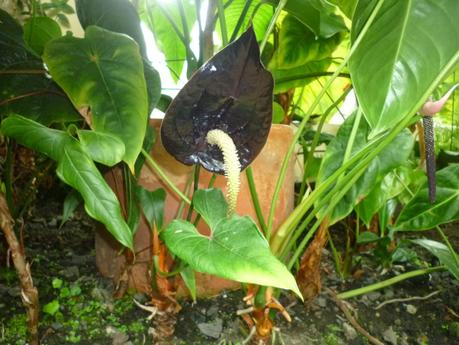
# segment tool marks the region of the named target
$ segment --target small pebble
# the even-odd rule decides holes
[[[342,326],[343,326],[344,335],[348,341],[353,340],[358,336],[357,332],[356,331],[351,325],[346,322],[344,322]]]
[[[212,338],[218,339],[220,336],[222,332],[223,328],[223,323],[222,319],[218,318],[217,317],[214,321],[205,323],[200,323],[197,325],[200,331],[205,335]]]
[[[417,309],[414,305],[408,304],[407,306],[406,304],[406,309],[408,313],[413,315],[417,313]]]
[[[383,336],[384,340],[393,345],[397,345],[398,342],[397,341],[398,336],[397,335],[393,329],[391,325],[388,329],[383,332]]]

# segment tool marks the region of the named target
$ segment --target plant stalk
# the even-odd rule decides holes
[[[345,67],[359,45],[375,18],[384,1],[383,0],[379,0],[373,10],[365,25],[347,55],[330,78],[326,83],[317,97],[306,113],[311,115],[328,89]],[[306,123],[304,118],[299,125],[292,144],[291,144],[282,164],[281,169],[276,186],[271,205],[268,221],[268,232],[272,231],[273,222],[280,191],[285,178],[289,161],[295,148],[295,145],[304,130]]]
[[[422,275],[427,274],[438,271],[445,270],[445,266],[436,266],[436,267],[420,269],[404,273],[389,279],[373,284],[360,288],[344,292],[337,295],[338,299],[346,299],[354,297],[374,291],[380,289],[387,287],[407,279]]]
[[[150,156],[148,152],[146,152],[144,148],[141,151],[144,156],[145,156],[147,164],[149,165],[151,169],[159,175],[159,176],[176,195],[186,203],[190,205],[191,203],[190,199],[180,191],[177,187],[169,178],[166,174],[154,159]]]
[[[249,166],[246,170],[246,175],[253,205],[256,213],[257,219],[262,230],[266,237],[268,235],[267,230],[267,228],[261,208],[255,183],[251,166]],[[266,239],[269,241],[269,238]]]

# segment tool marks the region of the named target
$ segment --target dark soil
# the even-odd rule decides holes
[[[118,301],[112,297],[113,283],[99,275],[95,266],[94,249],[94,223],[80,209],[72,219],[60,229],[61,197],[48,195],[39,201],[26,222],[24,230],[24,241],[34,280],[39,290],[41,306],[48,312],[42,311],[40,330],[43,344],[151,344],[152,323],[146,319],[150,314],[134,305],[133,297],[144,304],[149,298],[140,294],[126,296]],[[420,276],[374,292],[347,300],[347,307],[366,331],[385,344],[459,344],[459,283],[447,272],[438,272],[428,275]],[[368,340],[360,335],[329,294],[327,289],[316,300],[305,306],[289,294],[281,295],[281,301],[292,317],[292,323],[286,322],[280,314],[276,316],[275,344],[369,344]],[[226,292],[212,299],[200,300],[194,304],[188,301],[182,301],[182,309],[178,317],[174,344],[242,344],[249,333],[235,311],[246,308],[242,302],[243,292]],[[20,299],[20,292],[14,270],[2,264],[0,271],[0,344],[25,344],[25,315]],[[399,273],[420,268],[414,264],[394,265],[389,269],[383,269],[370,253],[360,254],[360,266],[362,274],[358,278],[342,280],[336,274],[331,254],[325,250],[322,263],[323,286],[336,292],[340,292],[381,281]],[[459,224],[448,225],[445,230],[457,250],[459,246]],[[435,259],[427,253],[416,248],[418,265],[427,262],[435,264]],[[422,233],[423,236],[435,236],[435,233]],[[416,299],[430,294],[434,294],[426,299]],[[382,302],[390,302],[381,307],[377,308]]]

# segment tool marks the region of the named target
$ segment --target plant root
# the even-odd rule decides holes
[[[440,293],[442,291],[438,290],[437,290],[425,296],[416,296],[405,298],[398,298],[387,300],[381,303],[374,308],[376,310],[377,310],[388,304],[394,303],[407,302],[417,300],[426,300]]]
[[[360,325],[356,319],[352,314],[347,305],[346,302],[338,298],[335,292],[328,288],[325,288],[325,290],[329,295],[334,303],[339,307],[349,322],[355,329],[358,332],[368,340],[371,344],[378,345],[385,345],[380,340],[374,337]]]
[[[38,291],[33,284],[30,268],[30,266],[26,261],[25,257],[18,240],[13,229],[13,221],[5,199],[2,193],[0,193],[0,226],[3,231],[8,244],[16,271],[17,271],[21,287],[21,298],[27,313],[27,322],[29,334],[29,345],[38,345],[39,343],[38,331],[39,311],[39,304]]]

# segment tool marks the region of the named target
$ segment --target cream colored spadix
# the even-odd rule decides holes
[[[235,211],[240,185],[240,172],[241,168],[236,147],[231,137],[223,131],[218,129],[208,131],[206,138],[207,142],[212,145],[217,145],[223,154],[225,175],[227,178],[227,195],[229,207],[228,213],[231,214]]]

